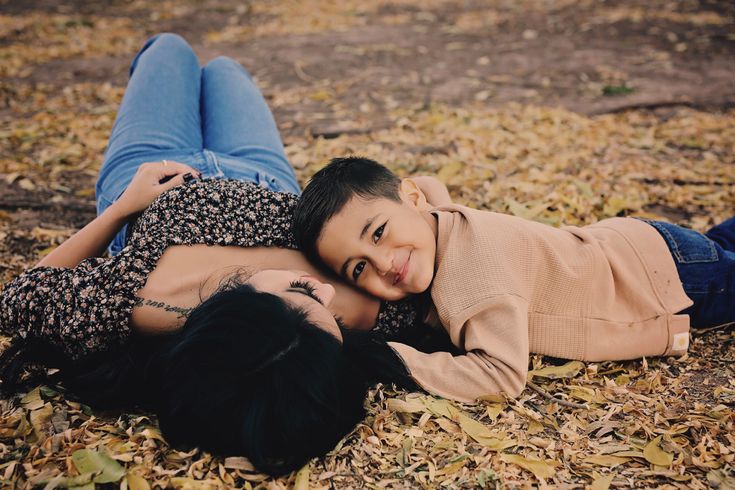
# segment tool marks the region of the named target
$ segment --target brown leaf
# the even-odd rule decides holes
[[[614,474],[607,474],[609,475],[600,476],[594,479],[590,486],[590,490],[608,490],[615,476]]]
[[[555,467],[557,465],[554,461],[548,460],[544,461],[540,460],[526,458],[520,455],[512,454],[501,454],[500,456],[503,461],[517,465],[534,474],[538,480],[542,480],[553,477],[556,472]]]
[[[542,377],[552,379],[567,378],[571,378],[577,375],[580,370],[584,369],[584,363],[577,361],[572,361],[560,366],[548,366],[542,369],[529,371],[528,375],[529,379],[536,377]]]
[[[661,448],[662,436],[658,436],[647,444],[643,450],[643,455],[648,462],[660,466],[670,466],[673,461],[673,454],[667,453]]]

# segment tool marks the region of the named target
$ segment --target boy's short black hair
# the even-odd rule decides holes
[[[392,171],[375,161],[367,158],[351,156],[332,159],[329,164],[314,174],[301,196],[294,212],[293,230],[298,247],[308,259],[315,263],[320,263],[316,245],[326,222],[339,212],[350,199],[356,196],[368,200],[384,198],[400,202],[399,189],[401,181]]]

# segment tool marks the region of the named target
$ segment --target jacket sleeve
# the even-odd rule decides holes
[[[449,326],[451,341],[465,352],[459,356],[447,352],[438,352],[427,354],[400,343],[389,343],[404,362],[412,378],[427,391],[443,397],[463,402],[472,402],[479,397],[503,392],[512,397],[519,396],[525,386],[528,367],[529,350],[528,331],[528,307],[525,299],[506,294],[470,308],[457,318],[457,322]]]
[[[0,295],[0,333],[17,339],[40,340],[60,350],[65,355],[74,359],[96,351],[103,350],[126,339],[130,332],[125,316],[116,314],[119,309],[110,307],[121,301],[109,289],[97,286],[91,275],[102,273],[97,267],[103,267],[107,259],[94,258],[83,261],[75,268],[38,267],[26,271],[5,285]]]

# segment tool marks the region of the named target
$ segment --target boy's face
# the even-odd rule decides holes
[[[424,200],[416,200],[414,195],[405,193],[402,185],[400,203],[383,197],[371,200],[354,197],[334,216],[325,225],[317,244],[317,250],[324,263],[350,283],[380,298],[395,301],[408,295],[422,293],[428,289],[433,278],[436,247],[436,229],[435,218],[429,212]]]

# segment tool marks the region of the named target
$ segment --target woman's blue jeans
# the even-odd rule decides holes
[[[101,213],[123,193],[141,163],[166,159],[184,163],[198,169],[204,178],[228,178],[254,182],[274,190],[301,194],[298,182],[286,157],[274,119],[261,93],[244,68],[229,57],[218,57],[201,67],[191,47],[179,35],[164,33],[149,39],[132,61],[129,83],[117,115],[96,185],[97,213]],[[116,235],[108,249],[112,256],[124,248],[127,226]]]
[[[704,234],[680,226],[658,221],[644,220],[656,228],[666,241],[677,268],[680,280],[687,295],[694,301],[693,305],[681,312],[689,315],[693,327],[706,327],[719,325],[735,321],[735,216],[714,227]]]

